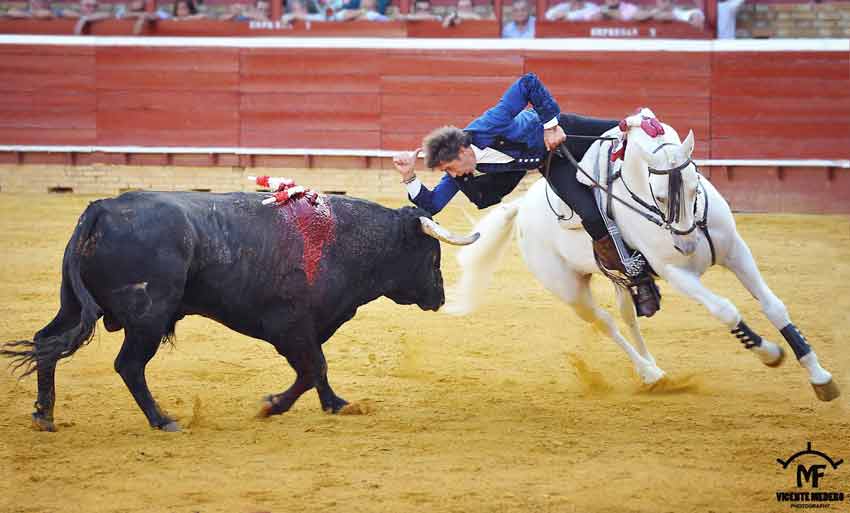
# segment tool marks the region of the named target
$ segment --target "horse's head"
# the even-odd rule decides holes
[[[686,255],[693,254],[697,245],[697,238],[695,234],[697,199],[699,188],[699,176],[691,157],[695,143],[692,130],[683,142],[679,143],[678,135],[670,128],[666,133],[665,141],[659,141],[660,137],[653,138],[643,137],[630,138],[631,143],[637,142],[638,155],[647,167],[649,192],[667,227],[673,236],[674,245],[677,250]]]

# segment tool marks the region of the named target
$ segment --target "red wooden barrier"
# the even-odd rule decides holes
[[[718,52],[713,54],[711,82],[712,115],[711,124],[712,158],[792,158],[847,159],[850,155],[850,55],[845,52],[785,52],[766,55],[756,52]]]
[[[850,54],[845,51],[598,51],[565,44],[565,51],[428,49],[188,47],[176,46],[56,46],[1,44],[0,49],[0,145],[57,146],[120,146],[232,148],[218,156],[211,154],[54,153],[30,152],[0,154],[0,161],[16,163],[50,162],[64,164],[106,163],[212,165],[386,165],[385,160],[359,157],[250,156],[234,154],[237,148],[282,148],[394,150],[415,148],[430,130],[447,123],[463,126],[493,104],[514,79],[525,72],[537,72],[566,111],[618,119],[640,105],[648,106],[683,135],[692,128],[697,136],[697,159],[819,159],[850,160]],[[704,169],[732,203],[758,210],[850,212],[850,170],[833,167],[714,167]]]
[[[78,46],[12,46],[0,45],[0,82],[4,91],[0,96],[0,140],[3,144],[38,145],[89,145],[95,142],[96,121],[95,116],[96,99],[94,66],[95,54],[94,48]]]
[[[0,74],[5,89],[0,101],[0,145],[103,145],[398,149],[414,146],[429,129],[444,123],[465,124],[492,104],[515,78],[524,72],[537,72],[567,110],[591,115],[618,118],[643,104],[652,107],[661,118],[683,132],[692,128],[698,137],[697,158],[847,159],[850,155],[850,55],[845,52],[665,52],[410,50],[274,48],[113,47],[0,45]]]

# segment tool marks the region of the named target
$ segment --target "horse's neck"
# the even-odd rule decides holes
[[[625,195],[624,199],[637,208],[644,209],[630,196],[633,194],[645,202],[652,204],[651,189],[649,183],[649,175],[647,165],[641,161],[635,162],[630,161],[623,163],[621,170],[621,179],[617,185]]]
[[[614,184],[614,193],[639,211],[649,213],[646,208],[633,199],[633,194],[649,205],[654,204],[651,191],[647,166],[642,160],[638,162],[624,162],[621,171],[621,179]],[[630,245],[642,251],[656,244],[658,239],[665,236],[665,232],[645,219],[637,213],[625,206],[619,205],[615,209],[616,221],[626,242]]]

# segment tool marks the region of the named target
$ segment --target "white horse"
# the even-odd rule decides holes
[[[705,177],[700,176],[690,157],[694,147],[693,132],[682,143],[674,128],[662,123],[664,133],[653,137],[640,127],[641,122],[655,117],[647,108],[628,119],[627,146],[621,169],[621,178],[610,183],[610,192],[624,202],[613,201],[611,207],[624,240],[631,247],[641,252],[654,271],[677,291],[700,303],[766,365],[776,367],[783,362],[785,354],[781,347],[758,336],[747,326],[733,303],[707,289],[699,278],[714,262],[728,268],[760,303],[764,314],[782,334],[809,375],[809,380],[820,400],[832,400],[840,394],[829,373],[819,364],[817,356],[793,324],[784,305],[764,282],[748,247],[737,231],[729,205]],[[579,317],[609,335],[628,355],[642,381],[647,384],[657,383],[664,375],[647,348],[640,331],[630,295],[624,287],[615,285],[620,314],[629,328],[634,347],[621,333],[610,315],[594,303],[589,286],[591,275],[599,272],[593,253],[591,239],[582,228],[577,216],[561,222],[552,211],[569,214],[570,210],[548,187],[546,180],[541,177],[521,199],[498,207],[478,222],[475,231],[481,232],[481,240],[458,253],[462,275],[446,308],[449,313],[464,314],[476,309],[515,227],[522,256],[530,270],[546,288],[572,307]],[[595,163],[607,164],[609,140],[594,143],[581,162],[581,168],[591,173]],[[704,222],[707,231],[696,227]],[[674,187],[668,191],[672,175]],[[609,134],[620,134],[616,127]]]

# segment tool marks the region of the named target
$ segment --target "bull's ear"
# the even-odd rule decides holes
[[[449,244],[464,246],[474,243],[480,236],[478,232],[465,236],[459,236],[452,233],[452,232],[436,223],[431,219],[423,216],[418,218],[422,228],[422,232],[436,239]]]

